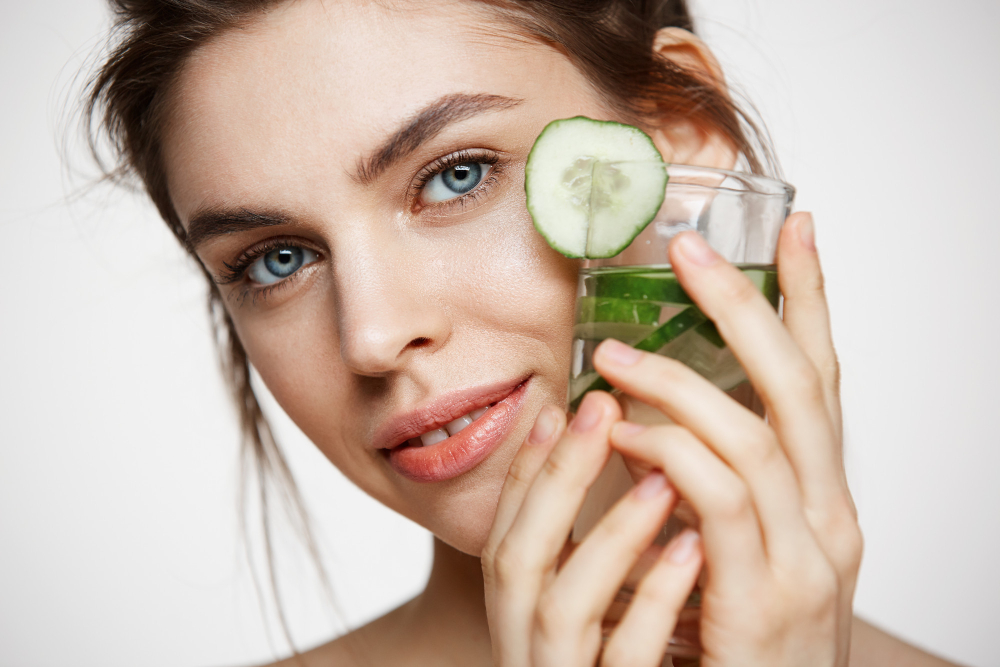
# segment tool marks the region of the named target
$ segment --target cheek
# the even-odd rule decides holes
[[[536,231],[522,201],[514,201],[491,214],[493,233],[484,235],[476,250],[467,254],[465,266],[455,272],[445,289],[449,290],[451,301],[472,316],[473,326],[482,327],[492,339],[481,341],[489,346],[499,337],[512,348],[507,352],[546,356],[545,364],[553,363],[568,369],[577,282],[577,262],[554,251]]]
[[[333,306],[326,307],[323,290],[316,289],[296,303],[270,313],[240,317],[239,313],[234,314],[238,334],[252,363],[277,402],[299,428],[316,444],[339,443],[334,447],[320,447],[345,474],[357,466],[365,448],[345,446],[359,437],[351,436],[349,426],[357,424],[352,418],[356,394],[350,374],[341,362],[335,328],[328,318]]]

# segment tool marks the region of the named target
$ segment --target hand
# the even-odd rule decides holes
[[[532,431],[513,462],[504,485],[493,526],[481,556],[494,664],[505,667],[590,667],[599,662],[606,667],[639,667],[659,665],[680,611],[694,585],[702,564],[699,536],[693,531],[683,532],[663,549],[636,589],[634,599],[602,651],[601,622],[626,576],[653,540],[676,503],[677,495],[660,471],[650,473],[624,496],[570,553],[566,541],[589,488],[610,457],[609,431],[622,416],[617,402],[605,392],[588,393],[567,430],[563,413],[550,405],[542,410]]]
[[[831,340],[821,271],[812,239],[812,220],[807,214],[795,214],[784,227],[778,249],[779,279],[784,298],[784,323],[748,279],[712,251],[696,233],[681,234],[671,246],[671,262],[686,291],[717,326],[763,400],[769,417],[766,422],[728,397],[702,377],[676,361],[638,351],[615,341],[606,341],[595,351],[594,366],[613,386],[668,415],[675,424],[649,427],[622,422],[612,427],[611,442],[623,454],[662,471],[700,516],[707,574],[702,595],[701,638],[705,652],[703,666],[846,666],[848,658],[853,596],[861,555],[861,536],[843,468],[837,362]]]

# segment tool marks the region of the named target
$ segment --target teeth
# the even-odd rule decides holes
[[[417,445],[428,446],[436,444],[460,432],[485,414],[487,410],[497,404],[494,403],[488,406],[477,409],[466,415],[460,417],[447,424],[442,428],[431,431],[422,435],[418,438],[413,438],[408,441],[410,445]]]
[[[448,438],[449,436],[447,432],[443,429],[437,429],[419,436],[423,446],[430,446],[438,443]]]
[[[455,435],[471,424],[475,418],[468,415],[466,415],[456,419],[445,426],[445,428],[449,435]]]

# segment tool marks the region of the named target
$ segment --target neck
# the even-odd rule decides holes
[[[485,607],[483,582],[480,559],[458,551],[435,538],[433,565],[428,583],[424,591],[414,602],[414,623],[423,626],[427,636],[436,638],[435,644],[439,647],[454,647],[453,659],[457,664],[470,665],[491,665],[490,639]]]

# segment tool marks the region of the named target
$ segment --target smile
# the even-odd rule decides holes
[[[389,420],[377,433],[374,439],[375,448],[382,450],[392,468],[398,473],[412,481],[423,482],[442,481],[456,477],[474,468],[496,450],[510,432],[517,420],[530,377],[515,381],[458,392],[445,396],[429,405]]]
[[[416,438],[411,438],[406,442],[410,446],[432,446],[447,439],[448,437],[456,435],[482,417],[489,409],[497,404],[493,403],[486,407],[479,408],[448,423],[442,428],[436,429],[423,434]]]

